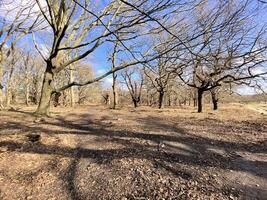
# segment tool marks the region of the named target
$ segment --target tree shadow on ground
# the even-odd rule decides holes
[[[73,199],[83,199],[75,189],[74,178],[75,180],[77,165],[81,157],[89,159],[100,165],[107,165],[115,159],[130,158],[146,159],[152,162],[160,168],[164,168],[175,176],[187,179],[194,178],[191,172],[181,169],[171,167],[165,163],[175,163],[199,167],[212,167],[218,169],[226,169],[247,172],[260,177],[267,179],[267,162],[263,161],[249,160],[236,154],[237,151],[252,153],[267,153],[267,148],[265,145],[252,143],[239,143],[227,141],[222,141],[204,137],[192,135],[183,129],[173,125],[165,123],[159,118],[140,119],[147,130],[155,123],[157,130],[166,131],[166,134],[154,132],[135,132],[127,130],[115,130],[111,129],[109,124],[104,123],[100,120],[90,119],[90,115],[80,114],[80,119],[75,123],[62,117],[58,117],[54,120],[45,122],[45,126],[40,125],[34,126],[30,126],[22,122],[10,122],[0,127],[0,133],[6,129],[24,130],[28,132],[56,134],[72,134],[77,135],[82,143],[80,148],[63,147],[55,145],[45,145],[41,143],[35,144],[39,147],[33,147],[29,146],[25,147],[23,143],[19,143],[12,141],[0,141],[0,147],[5,147],[10,151],[18,151],[24,153],[30,153],[59,155],[74,158],[66,171],[66,174],[62,176],[66,183],[66,187]],[[122,145],[122,148],[114,149],[90,149],[82,144],[93,142],[91,137],[87,139],[87,136],[93,136],[95,140],[109,142]],[[229,154],[226,155],[213,151],[210,151],[211,148],[220,148]],[[160,147],[161,143],[168,147],[176,148],[177,151],[171,151],[164,147]],[[64,130],[53,130],[48,127],[64,127]],[[172,143],[184,145],[185,146],[178,146],[172,145]],[[171,134],[167,133],[170,130]]]
[[[81,158],[80,152],[78,147],[75,151],[76,153],[73,154],[74,157],[68,167],[60,177],[63,181],[65,184],[66,191],[68,192],[71,199],[76,200],[81,200],[83,199],[80,194],[77,190],[76,188],[75,181],[77,171],[77,167]]]

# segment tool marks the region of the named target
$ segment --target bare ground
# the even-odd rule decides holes
[[[261,113],[263,115],[267,115],[267,104],[248,104],[247,107],[248,109]]]
[[[18,111],[0,112],[0,199],[125,199],[267,199],[267,120],[266,116],[248,109],[241,105],[226,106],[217,112],[207,111],[201,114],[194,113],[192,108],[153,110],[144,107],[136,109],[111,110],[98,106],[81,107],[74,109],[59,109],[53,110],[53,117],[37,120],[30,113],[31,109],[22,109]]]

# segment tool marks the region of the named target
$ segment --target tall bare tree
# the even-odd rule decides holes
[[[80,86],[93,83],[102,79],[116,71],[141,62],[147,62],[147,60],[141,60],[136,57],[133,52],[129,52],[134,60],[124,65],[114,68],[102,75],[92,80],[89,80],[83,83],[72,82],[60,88],[54,88],[53,83],[53,78],[61,71],[70,65],[86,57],[91,54],[104,43],[111,40],[116,40],[120,42],[126,50],[128,49],[125,41],[133,40],[140,36],[144,36],[151,32],[145,24],[152,21],[149,17],[139,12],[120,1],[112,1],[105,5],[94,5],[89,0],[79,1],[74,0],[66,1],[59,1],[47,0],[45,6],[38,0],[36,0],[43,15],[51,29],[53,39],[49,42],[50,50],[47,55],[43,55],[45,61],[47,66],[45,71],[41,98],[36,113],[41,114],[49,114],[49,106],[52,93],[60,92],[73,86]],[[163,10],[170,7],[173,3],[169,1],[159,1],[153,2],[142,0],[135,1],[150,14],[166,15]],[[72,51],[79,52],[76,54],[69,53],[74,57],[59,60],[60,55],[67,55],[63,52],[68,52]],[[122,35],[127,32],[128,37],[120,39],[118,35]],[[148,50],[146,47],[139,50],[144,52]],[[36,48],[41,52],[35,39]],[[148,57],[150,60],[155,58]],[[142,29],[142,33],[138,31]]]
[[[19,51],[16,47],[14,43],[12,43],[10,48],[11,52],[10,59],[6,60],[5,64],[6,66],[6,71],[5,69],[6,75],[6,87],[5,104],[7,108],[8,106],[9,108],[12,97],[12,91],[14,90],[13,79],[14,72],[16,68],[16,66],[19,61],[20,55],[19,56]]]
[[[111,108],[114,109],[116,109],[118,99],[117,101],[117,76],[116,72],[113,72],[112,75],[112,93],[113,97],[112,104]],[[111,58],[112,62],[112,69],[115,69],[116,67],[116,61],[117,57],[116,56],[118,49],[118,43],[115,43]]]

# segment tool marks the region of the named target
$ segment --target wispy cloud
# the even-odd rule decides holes
[[[95,73],[96,73],[97,76],[104,74],[106,71],[107,70],[101,69],[97,69]]]

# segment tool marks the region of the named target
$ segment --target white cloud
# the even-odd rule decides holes
[[[101,80],[101,82],[103,87],[106,88],[110,88],[112,84],[112,77],[107,77]]]
[[[105,81],[104,79],[105,83],[110,84],[112,84],[113,80],[112,77],[109,77],[105,79]]]
[[[107,71],[103,69],[97,69],[96,71],[96,75],[101,75],[105,73]]]

